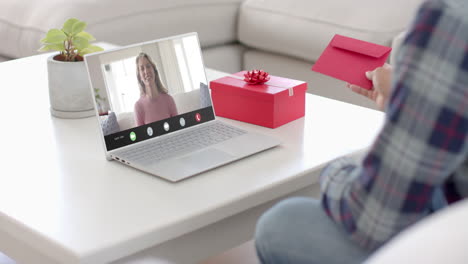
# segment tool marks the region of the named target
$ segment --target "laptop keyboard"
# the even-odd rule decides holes
[[[158,161],[178,156],[228,140],[246,133],[246,131],[218,122],[213,122],[213,124],[202,126],[198,128],[185,131],[163,138],[165,139],[139,145],[134,148],[131,148],[116,152],[117,156],[126,160],[136,162],[143,165],[147,165],[158,162]]]

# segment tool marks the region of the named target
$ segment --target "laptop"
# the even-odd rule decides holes
[[[195,32],[85,55],[85,59],[102,140],[104,147],[106,158],[151,174],[172,182],[176,182],[220,166],[279,145],[281,141],[268,136],[250,132],[217,120],[213,107],[207,81],[198,37]]]

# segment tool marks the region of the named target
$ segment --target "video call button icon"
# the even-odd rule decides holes
[[[153,130],[150,126],[149,128],[148,126],[147,131],[148,136],[150,136],[150,138],[153,134]]]
[[[196,121],[199,122],[201,121],[201,115],[198,113],[196,113],[195,116]]]
[[[135,141],[136,139],[136,133],[135,132],[131,132],[130,135],[130,137],[131,141]]]
[[[167,131],[165,132],[169,131],[170,127],[168,123],[166,121],[163,126],[165,131]]]

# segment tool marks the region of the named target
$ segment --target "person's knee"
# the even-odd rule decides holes
[[[270,236],[275,234],[279,232],[281,227],[287,224],[289,220],[290,214],[293,211],[297,210],[297,207],[302,205],[304,198],[291,198],[281,201],[265,212],[259,219],[257,223],[256,238],[260,239],[266,236]]]
[[[348,235],[331,221],[322,208],[319,201],[311,198],[292,198],[283,201],[274,206],[262,215],[257,224],[257,228],[255,236],[255,241],[258,255],[262,263],[360,263],[370,254],[350,241]]]
[[[257,231],[256,235],[263,236],[274,233],[277,233],[279,228],[289,224],[292,216],[313,210],[313,206],[319,203],[309,198],[293,197],[295,198],[289,198],[281,201],[268,210],[262,215],[258,221],[257,226]]]
[[[299,198],[298,197],[284,200],[275,205],[263,214],[257,223],[255,235],[255,242],[258,254],[262,262],[266,262],[265,258],[269,258],[273,256],[281,254],[279,251],[287,249],[291,239],[295,239],[294,236],[295,231],[301,231],[295,229],[299,229],[303,228],[296,221],[306,220],[300,215],[304,213],[309,213],[315,209],[313,208],[318,206],[318,201],[308,198]],[[294,224],[290,221],[295,218]]]

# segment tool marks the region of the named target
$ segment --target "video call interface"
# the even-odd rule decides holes
[[[206,122],[215,119],[197,35],[193,34],[176,38],[164,40],[116,50],[88,57],[87,61],[94,90],[95,100],[106,145],[108,151],[132,144]]]

